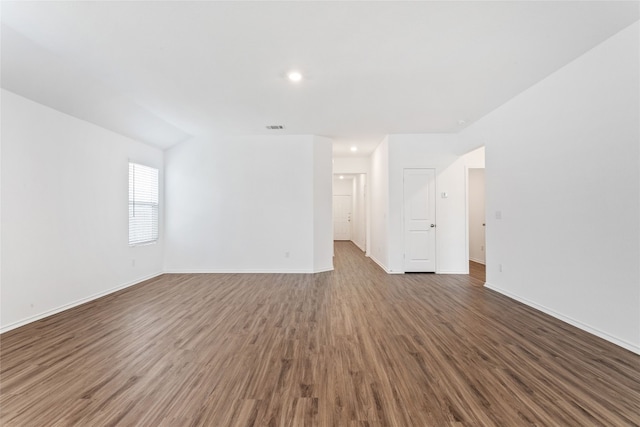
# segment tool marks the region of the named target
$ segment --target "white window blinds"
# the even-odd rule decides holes
[[[153,243],[158,240],[158,214],[159,210],[158,197],[158,169],[134,163],[129,163],[129,245],[139,245]]]

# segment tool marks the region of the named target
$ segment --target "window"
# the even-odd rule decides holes
[[[154,243],[158,240],[158,214],[159,210],[158,197],[158,169],[153,168],[138,164],[133,163],[129,163],[129,245],[140,245]]]

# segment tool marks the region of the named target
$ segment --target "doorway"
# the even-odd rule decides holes
[[[468,245],[469,249],[469,270],[470,274],[480,280],[484,281],[486,277],[486,228],[485,205],[485,168],[468,168],[468,231],[469,241]]]
[[[364,252],[366,252],[367,233],[367,208],[366,193],[367,189],[366,174],[362,173],[350,173],[348,174],[335,174],[333,181],[333,239],[341,241],[347,240],[352,242]]]

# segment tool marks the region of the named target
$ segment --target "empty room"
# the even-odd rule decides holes
[[[7,426],[640,426],[640,1],[7,1],[1,7],[0,252],[0,425]]]

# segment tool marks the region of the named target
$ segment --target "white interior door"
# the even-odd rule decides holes
[[[405,272],[435,272],[435,252],[436,248],[435,231],[435,169],[404,169],[404,243],[405,249],[404,268]]]
[[[351,240],[351,220],[352,196],[346,195],[333,195],[333,220],[334,240]]]

